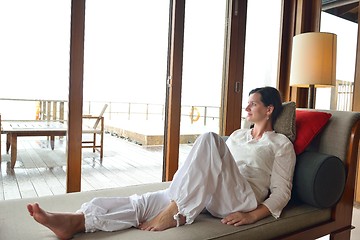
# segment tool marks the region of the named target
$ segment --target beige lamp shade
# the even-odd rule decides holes
[[[290,84],[291,86],[306,87],[312,85],[316,87],[336,86],[336,48],[337,36],[331,33],[315,32],[308,32],[310,33],[305,33],[294,36],[293,40],[292,57],[291,63]]]

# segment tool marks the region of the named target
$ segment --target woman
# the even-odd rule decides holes
[[[247,110],[247,120],[253,123],[253,128],[237,130],[231,134],[226,143],[216,133],[207,133],[200,136],[196,141],[185,162],[176,173],[168,189],[129,197],[96,198],[82,205],[76,213],[52,213],[44,211],[37,203],[27,205],[30,215],[38,222],[49,228],[61,239],[67,239],[80,232],[109,231],[115,231],[134,227],[149,231],[159,231],[186,224],[191,224],[204,208],[214,216],[221,218],[222,223],[236,226],[253,223],[271,214],[277,219],[280,215],[282,210],[290,199],[295,161],[295,153],[291,142],[284,135],[274,132],[273,125],[282,110],[282,105],[279,92],[275,88],[269,87],[255,89],[250,92]]]

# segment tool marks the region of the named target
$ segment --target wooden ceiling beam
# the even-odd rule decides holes
[[[359,4],[359,0],[345,0],[343,1],[335,1],[328,3],[323,4],[322,6],[322,10],[325,11],[345,6],[352,4],[357,4],[357,5]]]

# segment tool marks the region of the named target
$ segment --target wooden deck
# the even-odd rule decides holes
[[[19,138],[18,143],[18,159],[13,170],[10,167],[10,155],[6,153],[5,140],[6,135],[2,135],[2,141],[1,150],[2,158],[0,167],[1,171],[0,182],[0,200],[24,198],[42,196],[62,194],[66,192],[66,138],[61,139],[56,138],[55,145],[55,149],[51,150],[47,137],[27,137]],[[162,163],[163,159],[162,146],[142,146],[117,137],[106,134],[104,142],[104,156],[102,164],[99,160],[99,153],[94,153],[89,149],[83,149],[82,178],[81,182],[82,186],[82,191],[87,191],[99,189],[133,185],[152,182],[160,182],[162,178]],[[180,150],[180,162],[184,160],[191,147],[190,145],[181,145]]]

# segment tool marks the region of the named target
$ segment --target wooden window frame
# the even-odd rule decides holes
[[[83,100],[83,78],[85,7],[85,0],[71,0],[71,31],[69,93],[69,114],[68,118],[69,124],[68,134],[67,173],[67,192],[81,191],[81,140],[81,133],[82,125],[81,120]],[[171,181],[178,167],[180,128],[182,71],[184,31],[185,0],[170,0],[171,20],[171,31],[169,35],[168,85],[167,94],[168,99],[166,111],[163,181]],[[226,55],[224,67],[224,79],[222,110],[223,119],[220,128],[220,134],[228,135],[241,126],[241,114],[244,64],[247,0],[228,0],[228,37],[226,43]],[[306,103],[307,92],[300,89],[290,88],[289,84],[292,38],[296,34],[313,31],[319,31],[321,7],[321,1],[301,0],[283,0],[278,72],[278,87],[285,101],[290,100],[295,101],[299,107]],[[360,69],[360,61],[358,57],[356,63],[354,100],[353,109],[360,112],[360,75],[358,69]],[[360,54],[358,41],[357,56]]]
[[[84,38],[85,16],[85,0],[71,0],[71,19],[70,54],[69,86],[69,105],[68,120],[67,143],[67,183],[66,190],[68,193],[81,191],[81,173],[82,151],[81,145],[82,131],[82,117],[83,95],[83,74],[84,52]]]

